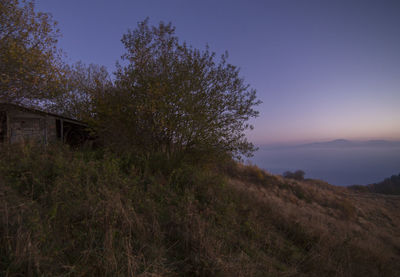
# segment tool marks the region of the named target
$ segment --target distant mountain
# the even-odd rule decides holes
[[[306,144],[298,145],[295,147],[374,147],[372,146],[379,147],[388,147],[399,146],[400,148],[400,141],[377,140],[375,140],[359,141],[355,140],[337,139],[332,141],[324,142],[318,142]]]
[[[304,144],[290,145],[261,145],[260,148],[262,150],[281,149],[296,148],[331,148],[338,147],[342,148],[351,147],[400,147],[400,141],[378,140],[371,140],[363,141],[355,140],[338,139],[325,142],[316,142]]]
[[[346,146],[346,147],[350,146],[354,146],[355,142],[353,141],[348,140],[344,139],[338,139],[334,140],[326,142],[317,142],[299,145],[297,146],[300,147],[330,147],[334,146],[336,147],[340,146],[341,147]]]

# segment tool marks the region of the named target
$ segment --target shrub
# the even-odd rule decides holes
[[[288,171],[284,172],[283,175],[286,178],[294,179],[296,180],[300,180],[298,181],[304,180],[304,178],[305,172],[301,170],[298,170],[294,172]]]

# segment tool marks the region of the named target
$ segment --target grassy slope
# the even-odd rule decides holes
[[[396,175],[392,175],[391,177],[387,178],[380,182],[364,186],[362,185],[355,185],[348,187],[351,189],[355,191],[362,192],[368,192],[384,194],[391,195],[400,195],[400,174]]]
[[[400,207],[400,197],[368,193],[357,193],[342,187],[332,186],[323,181],[315,180],[298,181],[271,175],[254,167],[247,166],[240,169],[238,174],[239,178],[234,178],[231,182],[237,189],[251,191],[256,198],[274,208],[275,212],[290,222],[294,222],[303,228],[308,234],[312,234],[318,237],[318,242],[311,251],[307,252],[307,258],[315,262],[325,269],[335,271],[338,276],[354,276],[358,274],[368,276],[382,276],[386,273],[378,271],[393,266],[392,270],[387,272],[388,276],[397,276],[399,271],[400,251],[400,216],[398,212]],[[393,261],[393,265],[388,265],[389,261]]]
[[[2,149],[0,159],[0,276],[11,276],[400,276],[400,197],[369,194],[359,194],[315,180],[300,182],[270,175],[256,167],[230,164],[221,172],[195,169],[187,166],[177,169],[168,177],[155,173],[144,173],[136,168],[134,159],[122,159],[111,155],[88,152],[74,152],[58,147],[50,148],[45,152],[38,148],[26,146],[25,148]]]

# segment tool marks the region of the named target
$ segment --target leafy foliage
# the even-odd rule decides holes
[[[0,0],[0,100],[11,102],[23,102],[27,100],[47,99],[53,97],[62,87],[63,75],[61,57],[56,45],[59,34],[56,24],[49,13],[34,12],[34,2],[30,1],[8,0]]]
[[[125,65],[119,65],[116,74],[115,87],[101,97],[95,99],[97,132],[115,147],[125,149],[130,146],[137,152],[148,154],[153,153],[163,153],[169,158],[181,158],[188,155],[192,157],[205,157],[212,154],[221,155],[228,153],[237,156],[243,154],[249,156],[255,147],[246,140],[244,131],[253,127],[246,122],[259,113],[252,108],[261,102],[256,99],[256,91],[250,88],[239,75],[239,69],[228,63],[226,54],[219,59],[207,48],[203,51],[188,46],[184,43],[180,43],[175,34],[175,28],[170,24],[160,23],[157,27],[149,26],[148,20],[139,23],[137,29],[130,31],[121,38],[127,52],[122,56]]]
[[[113,86],[109,73],[104,66],[95,65],[95,64],[86,65],[81,62],[78,62],[72,65],[67,65],[65,68],[66,87],[63,93],[59,94],[48,103],[47,108],[55,113],[65,115],[65,116],[85,121],[89,121],[94,116],[96,99],[102,95]]]

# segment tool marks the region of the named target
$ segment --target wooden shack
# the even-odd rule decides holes
[[[10,103],[0,103],[0,143],[23,143],[29,141],[33,141],[45,144],[59,140],[65,143],[73,145],[79,145],[88,140],[89,136],[87,129],[87,125],[83,122],[62,116]]]

